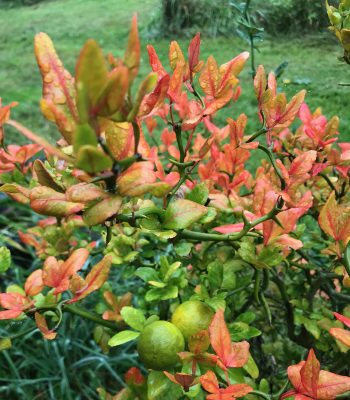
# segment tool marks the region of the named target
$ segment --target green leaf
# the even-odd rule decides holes
[[[199,204],[204,205],[207,201],[209,195],[209,191],[205,183],[198,183],[190,192],[186,194],[185,199],[190,200]]]
[[[207,266],[208,276],[209,282],[212,289],[217,289],[221,288],[223,281],[223,264],[218,261],[213,261]]]
[[[247,311],[247,312],[241,314],[236,318],[235,322],[243,322],[247,324],[251,324],[256,318],[256,317],[255,313],[251,311]]]
[[[253,358],[250,354],[248,360],[248,361],[243,367],[243,368],[253,379],[257,379],[259,376],[259,371],[258,367]]]
[[[86,210],[83,215],[83,219],[85,223],[90,226],[98,225],[117,214],[121,206],[122,202],[122,197],[115,195],[108,198],[102,200]]]
[[[213,221],[217,215],[217,213],[216,209],[212,207],[209,207],[208,206],[206,215],[204,215],[201,219],[200,217],[199,223],[203,224],[207,224]]]
[[[233,268],[231,263],[225,263],[223,266],[223,272],[222,289],[231,290],[235,289],[236,287],[236,276],[235,269]]]
[[[81,169],[87,172],[92,174],[100,172],[111,168],[113,163],[111,158],[106,155],[99,149],[93,146],[89,145],[84,145],[79,148],[77,155],[76,166]]]
[[[118,346],[128,342],[136,339],[140,334],[141,333],[129,330],[127,330],[119,332],[115,335],[108,341],[108,345],[112,347]]]
[[[41,160],[37,159],[34,162],[33,167],[35,171],[38,181],[41,185],[49,187],[59,192],[64,192],[64,189],[57,183],[56,182],[47,169],[45,165]]]
[[[0,338],[0,351],[6,350],[12,347],[12,342],[10,338]]]
[[[149,400],[177,400],[181,398],[183,394],[182,395],[182,390],[180,386],[173,383],[165,376],[163,372],[153,371],[149,374],[147,382],[148,390],[147,394]]]
[[[126,323],[128,325],[132,328],[138,331],[141,331],[145,325],[146,319],[142,311],[133,307],[126,306],[121,309],[121,315],[123,319]]]
[[[139,277],[141,279],[146,282],[153,281],[157,281],[159,280],[159,276],[156,270],[152,268],[148,267],[141,267],[136,270],[135,275]]]
[[[226,292],[223,292],[214,297],[206,299],[205,302],[206,303],[216,311],[217,311],[220,309],[225,309],[226,307],[226,303],[225,298],[227,294]]]
[[[303,319],[303,324],[306,330],[318,340],[320,337],[321,331],[316,321],[311,320],[306,318]]]
[[[167,229],[184,229],[188,227],[197,221],[207,213],[207,208],[189,200],[181,199],[171,203],[168,207],[166,211],[164,216],[163,227]]]
[[[77,105],[80,121],[84,123],[89,121],[91,109],[96,106],[100,96],[107,83],[108,77],[108,73],[106,60],[105,60],[101,49],[94,40],[90,39],[85,44],[80,54],[76,67],[76,79],[77,101]]]
[[[0,273],[3,273],[7,271],[10,267],[12,262],[10,250],[6,247],[5,246],[1,246],[0,249]]]
[[[159,316],[157,315],[153,315],[148,318],[147,319],[145,322],[145,326],[150,325],[150,324],[159,320]]]
[[[170,280],[170,279],[176,272],[181,266],[181,262],[176,262],[170,265],[169,266],[164,276],[164,281],[167,282]]]
[[[145,300],[148,301],[154,301],[171,299],[179,297],[178,296],[178,287],[173,285],[171,285],[164,288],[153,288],[148,291],[145,296]]]
[[[178,255],[181,257],[185,257],[189,255],[193,246],[193,244],[188,242],[179,242],[181,243],[177,243],[174,247],[174,249],[177,255]]]
[[[85,123],[86,124],[81,124],[77,125],[76,132],[75,130],[73,141],[74,151],[77,152],[82,146],[86,145],[90,145],[94,147],[97,147],[98,142],[97,140],[97,136],[95,132],[91,127],[89,124]]]
[[[281,251],[279,247],[267,246],[265,246],[261,251],[258,258],[261,263],[265,264],[267,268],[270,267],[276,266],[278,265],[283,261],[284,257],[281,253]]]

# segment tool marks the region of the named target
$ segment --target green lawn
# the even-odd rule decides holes
[[[143,54],[141,74],[145,75],[149,70],[147,56],[145,49],[148,41],[155,45],[162,59],[166,59],[168,42],[164,40],[147,40],[147,25],[154,17],[159,7],[160,0],[53,0],[34,7],[25,7],[0,11],[0,95],[5,103],[16,100],[21,104],[14,112],[12,116],[40,134],[53,139],[57,138],[54,127],[41,116],[38,105],[41,90],[39,74],[33,53],[33,36],[40,31],[47,32],[53,39],[60,56],[67,68],[73,71],[75,61],[83,44],[88,38],[93,37],[99,42],[106,52],[112,52],[116,55],[123,55],[130,19],[133,12],[138,11],[141,30]],[[320,105],[328,118],[337,113],[341,118],[342,139],[349,137],[350,109],[350,87],[339,87],[338,82],[350,82],[350,67],[339,62],[337,58],[342,52],[330,33],[326,32],[321,36],[305,36],[297,39],[289,37],[268,38],[259,46],[260,52],[256,54],[257,63],[265,64],[267,70],[275,69],[281,62],[288,61],[289,65],[282,78],[288,83],[279,82],[290,97],[305,86],[308,90],[307,101],[313,109]],[[215,55],[219,62],[225,62],[247,48],[246,44],[239,39],[230,37],[214,39],[203,38],[202,56]],[[229,115],[234,118],[244,111],[250,118],[250,128],[254,129],[257,123],[255,101],[248,67],[242,74],[243,95],[239,102],[221,115],[221,122]],[[22,140],[12,131],[9,140]]]

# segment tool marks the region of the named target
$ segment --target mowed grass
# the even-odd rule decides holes
[[[123,56],[131,17],[134,12],[138,12],[142,43],[142,66],[140,72],[140,79],[150,71],[146,49],[148,42],[154,45],[163,61],[167,65],[168,40],[147,39],[147,26],[156,17],[161,0],[52,0],[33,7],[25,7],[8,10],[0,10],[0,95],[5,103],[17,100],[20,104],[11,115],[36,132],[53,141],[58,138],[55,127],[43,118],[38,105],[41,94],[41,80],[33,52],[33,40],[36,33],[43,31],[50,35],[66,68],[73,72],[76,60],[85,41],[93,36],[107,53],[111,52],[116,56]],[[341,119],[341,140],[350,140],[350,87],[339,86],[339,82],[350,82],[350,67],[338,61],[341,49],[329,32],[320,35],[310,35],[297,38],[289,37],[280,37],[266,38],[259,46],[260,51],[256,53],[256,64],[264,64],[267,71],[273,70],[284,61],[288,61],[288,66],[280,81],[280,88],[287,93],[289,98],[303,88],[308,89],[307,102],[311,108],[322,107],[324,114],[328,117],[339,115]],[[235,118],[242,112],[249,116],[249,130],[254,130],[258,125],[256,106],[249,64],[241,74],[242,95],[238,102],[220,113],[217,118],[217,123],[224,123],[228,116]],[[231,37],[225,38],[221,37],[216,39],[202,38],[202,59],[213,54],[220,63],[226,62],[241,52],[247,50],[247,44],[240,39]],[[23,138],[9,129],[8,141],[23,142]],[[187,46],[188,40],[179,39],[180,44]]]

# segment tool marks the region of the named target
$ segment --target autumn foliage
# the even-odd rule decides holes
[[[276,76],[259,65],[252,83],[256,99],[258,131],[250,132],[247,117],[238,106],[241,90],[239,76],[250,55],[245,51],[220,66],[212,55],[203,61],[200,51],[201,42],[199,33],[191,40],[186,53],[175,40],[169,46],[169,65],[163,64],[153,46],[147,45],[150,73],[140,81],[138,76],[141,48],[135,16],[123,58],[104,53],[95,40],[88,40],[80,52],[74,74],[65,69],[48,35],[40,32],[35,38],[35,53],[44,84],[40,104],[43,115],[56,126],[62,137],[55,146],[10,117],[10,111],[18,104],[0,105],[0,191],[44,217],[38,224],[17,233],[23,245],[34,248],[41,266],[30,272],[22,285],[10,286],[0,296],[0,320],[32,318],[46,340],[53,340],[60,332],[60,325],[65,313],[92,320],[98,325],[95,337],[103,351],[138,339],[144,328],[158,320],[169,320],[176,307],[185,300],[197,300],[209,306],[214,315],[207,329],[201,329],[187,340],[185,350],[176,355],[178,362],[166,371],[149,370],[146,376],[136,366],[126,373],[124,388],[114,396],[101,388],[97,389],[101,399],[131,400],[196,398],[212,400],[247,399],[264,399],[330,400],[350,391],[350,275],[350,203],[349,199],[350,143],[338,141],[339,117],[327,119],[319,108],[312,112],[305,101],[305,89],[289,99],[280,89]],[[265,352],[281,361],[281,348],[274,347],[282,335],[299,355],[295,365],[276,365],[274,374],[264,362]],[[139,293],[115,293],[111,271],[116,268],[126,268],[126,279],[138,279]],[[10,126],[35,144],[4,146],[5,130]],[[224,107],[229,107],[230,117],[219,127],[217,116]],[[99,315],[84,302],[87,297],[101,304]],[[327,370],[321,370],[316,354],[326,364]],[[262,162],[256,163],[256,154],[263,155]],[[308,354],[305,362],[301,354]]]

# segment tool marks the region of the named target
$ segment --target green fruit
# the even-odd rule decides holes
[[[202,330],[206,330],[209,326],[214,314],[211,308],[207,305],[199,301],[186,301],[177,307],[172,317],[172,322],[182,333],[185,339],[188,340],[189,337],[198,332]]]
[[[184,351],[185,346],[184,337],[178,328],[170,322],[164,321],[156,321],[145,327],[139,336],[137,349],[141,360],[146,367],[156,370],[163,370],[171,367],[180,361],[177,353]]]

